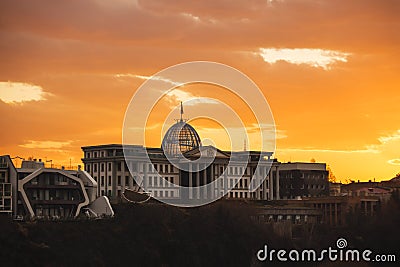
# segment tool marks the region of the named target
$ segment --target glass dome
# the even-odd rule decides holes
[[[162,143],[162,148],[164,151],[164,153],[173,156],[179,156],[179,154],[193,149],[201,146],[201,141],[199,136],[195,129],[192,126],[181,119],[181,120],[176,123],[169,128],[164,137]]]

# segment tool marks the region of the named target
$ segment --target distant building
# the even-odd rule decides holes
[[[51,219],[74,218],[81,214],[83,208],[90,209],[90,204],[96,200],[97,182],[86,172],[82,170],[67,170],[61,169],[45,168],[43,162],[34,160],[24,161],[22,163],[21,168],[15,168],[9,156],[0,156],[0,189],[3,189],[2,200],[4,210],[17,217],[22,218],[42,218]],[[97,211],[92,211],[89,217],[94,217]]]
[[[329,194],[328,172],[324,163],[314,163],[295,162],[291,163],[282,163],[279,167],[280,189],[280,199],[293,199],[307,197],[313,197],[328,196]]]
[[[329,195],[332,196],[340,196],[341,194],[341,188],[342,184],[340,183],[336,183],[330,182],[329,185]]]
[[[13,208],[16,204],[16,201],[13,201],[13,196],[17,195],[15,190],[13,190],[15,187],[17,173],[15,168],[10,157],[8,156],[1,156],[0,159],[0,213],[12,213]]]
[[[391,196],[393,189],[389,187],[384,187],[385,182],[374,182],[371,181],[367,182],[354,182],[347,184],[342,185],[341,188],[341,195],[346,196],[360,196],[358,197],[373,196],[378,197],[381,201],[385,202],[389,200]]]
[[[336,226],[348,224],[348,219],[360,215],[366,217],[370,217],[376,215],[379,208],[382,202],[379,197],[373,196],[350,196],[325,196],[323,197],[316,197],[297,199],[292,199],[280,200],[269,202],[261,208],[258,214],[260,220],[264,222],[288,222],[293,224],[314,223],[321,223]]]

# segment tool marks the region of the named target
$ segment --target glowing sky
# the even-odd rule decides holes
[[[357,0],[353,1],[289,0],[270,1],[248,0],[165,1],[95,0],[88,1],[68,0],[53,1],[3,0],[0,4],[0,141],[0,154],[47,159],[58,165],[78,164],[82,155],[80,146],[110,143],[121,143],[121,130],[125,110],[136,89],[150,76],[164,68],[179,63],[196,60],[216,61],[234,67],[248,75],[260,88],[270,104],[277,127],[277,146],[276,157],[281,161],[309,161],[312,157],[318,162],[327,162],[340,180],[389,179],[400,171],[400,7],[400,1],[392,0],[385,1]],[[213,95],[213,90],[200,86],[177,89],[168,96],[165,103],[160,103],[160,111],[192,96]],[[211,138],[223,149],[227,149],[225,138],[217,124],[199,120],[193,122],[202,138]],[[221,110],[217,104],[198,101],[185,110],[185,116],[191,118],[191,109]],[[219,100],[226,98],[235,106],[240,107],[234,98],[223,95]],[[161,115],[154,114],[153,126],[157,128]],[[150,143],[156,146],[160,142],[158,134]]]

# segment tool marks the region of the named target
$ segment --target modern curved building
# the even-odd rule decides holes
[[[84,214],[88,217],[114,216],[113,210],[107,199],[100,201],[97,197],[97,182],[85,171],[78,168],[78,170],[70,170],[50,168],[45,168],[44,163],[40,160],[23,160],[20,169],[15,167],[9,155],[0,156],[0,212],[7,212],[22,220],[24,218],[49,219],[67,219],[76,218],[79,214]],[[108,209],[105,214],[104,208]]]
[[[74,218],[80,214],[82,207],[89,205],[89,203],[95,200],[95,188],[97,184],[90,176],[89,174],[83,171],[70,171],[55,169],[40,168],[32,171],[25,169],[21,169],[21,174],[26,172],[27,176],[18,181],[18,193],[20,194],[24,209],[21,209],[20,215],[28,215],[31,217]]]

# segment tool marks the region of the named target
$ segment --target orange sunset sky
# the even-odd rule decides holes
[[[2,0],[0,4],[0,141],[0,154],[47,159],[58,165],[80,164],[81,146],[122,142],[122,126],[126,108],[135,91],[148,77],[169,66],[188,61],[199,60],[214,61],[229,65],[248,75],[259,87],[268,101],[274,116],[277,130],[275,156],[281,161],[309,161],[313,158],[318,162],[326,162],[340,181],[351,180],[390,179],[400,171],[400,1],[393,0],[383,1],[358,0],[350,1],[294,0],[200,1],[62,0],[58,1]],[[200,120],[192,122],[202,138],[210,138],[222,149],[226,149],[224,135],[218,134],[218,124]],[[214,92],[206,86],[182,87],[166,101],[174,106],[188,98]],[[207,103],[197,103],[197,110],[205,109],[218,111],[218,105]],[[156,136],[148,145],[157,146],[161,143],[160,136]],[[185,109],[185,116],[191,118],[193,106]],[[233,98],[228,104],[240,106]]]

